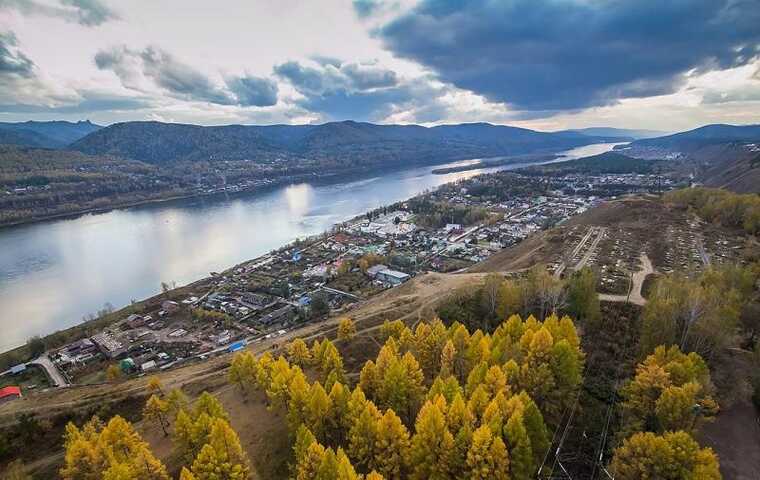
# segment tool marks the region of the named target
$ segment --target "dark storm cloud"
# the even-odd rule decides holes
[[[438,106],[438,99],[447,92],[446,88],[432,86],[430,77],[402,81],[395,72],[370,63],[344,63],[337,61],[321,64],[317,67],[306,66],[292,61],[274,67],[275,74],[290,83],[304,98],[296,100],[296,104],[303,109],[320,114],[327,120],[341,120],[345,119],[381,121],[396,109],[403,107],[413,111],[424,104],[431,105],[430,112]]]
[[[74,22],[86,26],[98,26],[109,21],[114,20],[119,18],[117,14],[111,9],[98,0],[61,0],[59,5],[51,5],[38,2],[34,0],[0,0],[0,9],[12,9],[16,10],[23,15],[34,16],[38,16],[57,17],[69,22]]]
[[[149,79],[159,87],[176,97],[222,105],[259,106],[271,106],[277,103],[277,85],[273,80],[252,76],[230,77],[225,80],[224,88],[215,84],[210,78],[198,70],[178,60],[167,52],[155,47],[149,47],[141,51],[133,50],[123,46],[97,52],[95,56],[95,65],[102,70],[111,70],[117,75],[125,87],[140,90],[140,80],[144,77]]]
[[[34,75],[34,63],[20,51],[17,48],[17,40],[15,34],[11,32],[0,32],[0,75],[12,75],[22,77],[30,77]]]
[[[687,0],[587,1],[552,0],[541,2],[533,0],[494,1],[488,0],[423,0],[416,7],[380,27],[376,33],[394,54],[414,60],[436,72],[441,80],[482,95],[492,101],[505,102],[521,110],[568,110],[611,104],[622,98],[643,97],[672,93],[684,83],[686,73],[694,69],[699,72],[744,65],[757,59],[760,51],[760,0]]]
[[[277,103],[278,89],[277,85],[273,80],[269,79],[252,76],[245,76],[228,79],[227,82],[228,87],[237,98],[240,105],[245,106],[260,106],[258,107],[272,106]]]

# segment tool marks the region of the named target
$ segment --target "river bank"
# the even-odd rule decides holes
[[[5,310],[0,325],[4,332],[0,350],[23,344],[29,337],[80,325],[82,317],[102,309],[105,302],[118,306],[129,305],[135,299],[149,298],[160,292],[162,282],[186,285],[205,277],[212,271],[221,271],[281,247],[297,239],[319,234],[336,224],[382,206],[405,200],[446,183],[510,167],[504,166],[438,175],[431,173],[429,165],[402,170],[331,178],[278,186],[263,192],[226,194],[209,197],[192,197],[150,203],[135,207],[0,229],[0,300]],[[466,160],[447,164],[453,168],[473,161]]]

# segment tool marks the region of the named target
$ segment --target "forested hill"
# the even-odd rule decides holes
[[[429,128],[416,125],[380,125],[350,121],[313,125],[292,125],[250,126],[236,125],[207,127],[203,126],[154,122],[131,122],[115,124],[93,133],[74,143],[71,148],[90,154],[109,154],[156,164],[206,160],[253,160],[259,162],[271,162],[303,158],[314,160],[328,160],[334,164],[352,166],[395,164],[405,162],[421,163],[460,158],[520,154],[544,151],[552,152],[605,141],[609,139],[570,132],[548,133],[513,127],[482,123],[438,126]]]
[[[62,148],[101,128],[101,126],[94,124],[89,121],[70,122],[64,121],[52,121],[46,122],[28,121],[15,123],[0,122],[0,144],[7,144],[31,147],[50,148]]]
[[[721,124],[705,125],[696,129],[671,135],[660,137],[637,140],[630,145],[634,148],[639,147],[654,147],[672,150],[685,151],[695,150],[707,146],[731,143],[751,143],[760,142],[760,125],[750,125],[740,126]]]

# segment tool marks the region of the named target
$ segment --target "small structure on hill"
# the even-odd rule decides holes
[[[7,401],[11,401],[22,397],[21,389],[17,386],[8,386],[0,389],[0,403],[4,403]]]

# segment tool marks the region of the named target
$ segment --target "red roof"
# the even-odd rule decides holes
[[[0,399],[10,396],[15,396],[20,397],[21,395],[21,391],[20,387],[14,386],[7,386],[9,387],[0,388]]]

